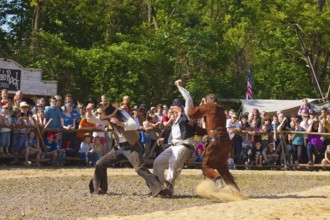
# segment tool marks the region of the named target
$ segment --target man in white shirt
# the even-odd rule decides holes
[[[157,175],[161,183],[166,185],[166,187],[169,191],[168,197],[171,197],[173,193],[173,188],[175,181],[180,174],[185,162],[188,158],[191,153],[193,148],[194,136],[196,128],[190,119],[187,115],[189,109],[193,108],[193,101],[188,91],[182,87],[183,85],[182,80],[177,80],[175,84],[184,98],[185,100],[185,105],[182,100],[175,99],[172,104],[173,115],[170,119],[173,123],[171,128],[171,132],[169,140],[170,146],[166,149],[154,160],[153,167],[154,168],[153,173]],[[164,176],[164,172],[166,168],[168,168],[166,180]],[[165,140],[163,138],[158,141],[160,143]]]

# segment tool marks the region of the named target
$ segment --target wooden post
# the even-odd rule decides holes
[[[33,117],[33,119],[35,126],[36,131],[40,141],[42,147],[45,151],[47,154],[47,149],[46,149],[42,134],[41,134],[39,125],[37,121],[37,119],[36,121]]]
[[[53,120],[54,119],[50,119],[46,124],[43,129],[41,133],[42,134],[44,134],[46,128],[50,125]]]

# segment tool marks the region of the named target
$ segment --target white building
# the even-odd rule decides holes
[[[19,90],[23,91],[24,97],[28,97],[53,96],[57,94],[57,81],[52,81],[42,80],[42,70],[40,69],[29,68],[25,68],[16,62],[10,59],[0,58],[0,89],[7,89],[10,94],[15,94]]]

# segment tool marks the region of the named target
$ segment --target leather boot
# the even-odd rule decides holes
[[[152,196],[157,196],[162,190],[162,186],[158,179],[158,177],[150,172],[148,169],[144,168],[140,168],[137,172],[137,174],[143,178],[146,182],[146,183],[151,191]]]

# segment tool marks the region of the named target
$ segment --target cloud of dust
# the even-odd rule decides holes
[[[246,200],[247,198],[240,193],[237,189],[232,186],[228,185],[225,185],[224,188],[216,189],[215,182],[207,179],[208,180],[204,180],[196,186],[196,193],[202,197],[210,199],[214,201],[221,202],[230,202],[235,201]]]

